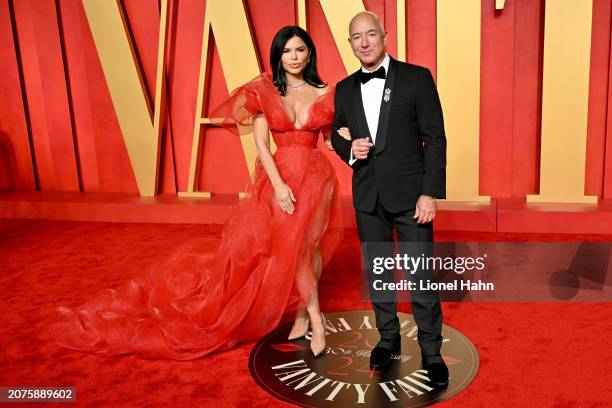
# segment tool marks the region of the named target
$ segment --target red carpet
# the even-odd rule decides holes
[[[221,227],[206,225],[143,224],[43,221],[0,220],[0,292],[3,303],[0,325],[3,333],[0,348],[0,386],[73,386],[77,388],[77,406],[97,407],[114,406],[128,407],[185,406],[257,407],[286,406],[258,388],[249,375],[247,364],[251,344],[226,352],[187,362],[138,360],[132,357],[100,358],[63,349],[54,345],[46,331],[55,316],[54,309],[59,304],[75,306],[89,298],[100,289],[117,286],[163,258],[180,242],[195,237],[207,237],[213,250]],[[444,323],[459,330],[471,339],[480,353],[480,371],[472,384],[458,395],[438,405],[445,407],[597,407],[612,406],[608,396],[612,394],[612,349],[609,338],[612,334],[612,303],[444,303]],[[359,247],[356,232],[349,230],[342,246],[321,280],[321,298],[323,311],[368,309],[370,305],[359,301]],[[611,236],[549,235],[545,234],[438,233],[437,241],[611,241]],[[409,312],[407,305],[402,305],[402,310]]]

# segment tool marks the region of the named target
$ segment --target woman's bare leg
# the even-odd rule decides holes
[[[310,301],[306,307],[298,309],[296,313],[296,317],[291,331],[289,337],[290,340],[303,337],[307,333],[309,321],[312,329],[311,348],[313,354],[318,355],[325,349],[325,324],[320,309],[318,294],[318,282],[320,278],[322,269],[322,261],[319,248],[317,247],[315,253],[313,263],[315,278],[314,286],[310,294]]]
[[[320,310],[318,295],[318,282],[321,274],[322,262],[319,248],[317,247],[315,254],[314,265],[314,269],[316,278],[314,287],[311,296],[310,301],[306,308],[307,313],[310,318],[312,330],[311,349],[315,356],[320,354],[325,348],[325,322]]]
[[[308,305],[297,309],[293,326],[288,337],[289,340],[293,340],[301,338],[305,336],[308,330],[310,322],[310,314],[307,310],[317,296],[316,291],[318,284],[318,280],[320,276],[320,262],[317,261],[318,247],[315,253],[313,265],[315,276],[315,287],[311,293],[305,290],[301,291],[301,295],[305,298],[310,296],[310,300]],[[303,288],[308,285],[296,281],[297,288],[299,289]],[[318,309],[318,298],[315,302]],[[302,276],[298,272],[298,277]]]

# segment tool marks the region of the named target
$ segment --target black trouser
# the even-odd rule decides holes
[[[399,242],[413,243],[417,242],[426,243],[418,251],[426,256],[432,256],[433,228],[432,223],[424,224],[417,224],[414,218],[414,210],[398,213],[387,212],[378,199],[373,213],[356,210],[356,220],[362,248],[369,248],[368,243],[394,242],[393,232],[394,228]],[[442,314],[437,291],[418,291],[411,293],[411,302],[413,315],[418,328],[418,333],[417,337],[420,348],[428,363],[441,362],[440,350],[442,342],[441,330],[442,326]],[[382,340],[391,340],[399,336],[400,326],[397,314],[397,305],[395,293],[387,291],[381,299],[381,293],[376,291],[373,286],[374,280],[392,281],[392,272],[385,272],[385,276],[373,273],[371,266],[374,258],[381,256],[388,257],[393,255],[392,245],[372,245],[363,255],[367,270],[372,306],[376,316],[376,324]],[[418,289],[418,280],[433,280],[433,273],[426,268],[418,269],[415,274],[406,278],[417,283]],[[410,249],[414,253],[415,244],[406,244]]]

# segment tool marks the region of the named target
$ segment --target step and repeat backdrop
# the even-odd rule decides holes
[[[360,67],[348,44],[348,23],[355,13],[366,9],[380,15],[388,34],[388,53],[398,59],[430,68],[436,80],[443,106],[448,144],[448,200],[484,201],[497,197],[525,198],[529,201],[586,203],[612,197],[612,136],[609,138],[610,50],[612,1],[608,0],[461,0],[0,0],[0,189],[69,192],[124,192],[149,196],[164,193],[193,196],[244,192],[257,157],[251,135],[238,136],[216,126],[209,114],[236,87],[269,69],[268,52],[274,33],[285,25],[301,25],[311,34],[317,47],[320,75],[332,85]],[[326,152],[336,167],[344,196],[350,194],[350,169],[331,152]]]

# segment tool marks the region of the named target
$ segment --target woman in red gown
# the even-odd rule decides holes
[[[297,311],[289,339],[299,338],[312,331],[311,350],[316,356],[325,349],[324,318],[319,309],[317,284],[322,269],[330,259],[342,236],[341,206],[337,179],[331,163],[316,146],[320,134],[324,134],[326,146],[333,119],[333,89],[322,82],[317,73],[315,47],[308,34],[299,27],[291,26],[280,30],[274,38],[270,54],[272,74],[265,73],[235,90],[227,101],[214,111],[212,117],[224,117],[223,124],[242,134],[254,132],[258,154],[254,179],[249,188],[249,196],[236,208],[224,227],[220,246],[216,254],[202,254],[195,242],[185,245],[164,263],[155,267],[143,276],[130,281],[116,289],[107,289],[77,308],[57,307],[62,319],[51,327],[51,334],[65,348],[105,355],[134,354],[142,358],[194,359],[212,352],[231,348],[239,342],[256,340],[276,327],[285,312]],[[270,151],[269,130],[278,149],[273,156]]]

